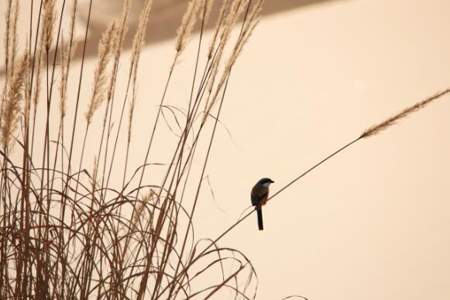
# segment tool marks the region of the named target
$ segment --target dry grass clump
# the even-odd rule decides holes
[[[261,1],[224,0],[222,18],[217,24],[211,42],[205,43],[204,30],[212,4],[209,0],[191,1],[178,31],[173,62],[169,67],[167,81],[157,109],[155,122],[149,127],[148,145],[140,167],[135,170],[128,170],[129,149],[133,146],[132,133],[135,108],[139,105],[137,89],[139,61],[153,1],[146,0],[134,35],[129,64],[119,64],[123,55],[122,47],[127,31],[129,0],[124,2],[123,15],[108,27],[99,42],[97,66],[92,81],[84,79],[86,40],[77,43],[74,39],[74,26],[78,13],[78,1],[59,2],[48,0],[34,1],[31,14],[33,25],[24,40],[27,47],[18,62],[16,19],[20,12],[18,1],[11,1],[6,20],[8,31],[5,41],[7,75],[5,79],[1,113],[1,156],[2,170],[0,180],[0,299],[74,299],[100,298],[105,299],[163,299],[208,298],[225,293],[241,299],[256,298],[256,274],[249,260],[238,250],[222,247],[210,240],[194,240],[195,213],[215,132],[204,128],[216,128],[221,108],[212,104],[223,102],[226,84],[215,84],[214,78],[222,71],[221,78],[229,78],[232,68],[221,58],[225,48],[240,50],[257,22]],[[151,163],[153,144],[163,134],[159,132],[161,111],[166,108],[165,99],[181,53],[187,48],[195,25],[200,29],[193,83],[184,122],[179,123],[181,134],[168,164]],[[80,98],[86,88],[92,91],[84,119],[78,113],[82,108]],[[124,95],[119,97],[117,77],[118,72],[126,72],[128,78]],[[82,54],[78,76],[73,76],[73,54],[77,45]],[[121,186],[112,185],[111,174],[119,170],[123,175]],[[164,169],[163,181],[151,175],[153,168]],[[199,56],[205,45],[211,52],[201,65]],[[233,27],[239,24],[241,33],[235,40],[230,38]],[[207,107],[207,114],[215,117],[196,123],[203,114],[202,107]],[[193,161],[203,166],[199,174],[192,169]],[[98,143],[87,147],[87,139],[94,135]],[[185,191],[188,185],[194,187],[194,196],[189,196]],[[128,105],[128,126],[122,122]],[[116,109],[120,120],[114,120]],[[120,137],[124,134],[128,137],[123,142]],[[59,123],[57,131],[51,125]],[[75,86],[76,92],[67,92]],[[37,126],[42,119],[44,127]],[[83,34],[87,37],[88,27]]]

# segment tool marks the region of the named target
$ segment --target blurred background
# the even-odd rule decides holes
[[[276,182],[271,186],[274,192],[322,158],[359,135],[367,127],[414,103],[450,86],[450,2],[446,0],[415,1],[399,0],[356,0],[326,1],[266,0],[264,16],[233,70],[218,132],[207,172],[209,184],[204,188],[197,217],[196,238],[215,237],[236,220],[244,209],[250,205],[249,190],[260,177],[270,177]],[[258,299],[278,299],[295,293],[314,299],[417,300],[421,299],[446,300],[450,298],[450,191],[449,187],[450,159],[450,97],[446,96],[433,105],[411,116],[383,133],[358,143],[280,194],[264,207],[265,231],[258,232],[254,215],[231,232],[220,244],[239,248],[253,262],[259,277]],[[141,60],[138,98],[132,164],[139,165],[152,121],[174,53],[174,36],[187,2],[179,0],[155,0],[145,48]],[[122,1],[95,0],[88,46],[87,74],[94,74],[98,39],[114,15],[119,15]],[[171,104],[182,106],[186,104],[194,61],[195,43],[191,43],[179,64],[168,99]],[[173,139],[167,131],[167,140],[161,140],[154,161],[161,161],[172,148]],[[78,34],[82,36],[88,9],[87,1],[81,1],[81,17],[77,24]],[[141,3],[136,0],[130,16],[136,22]],[[83,95],[90,95],[89,78]],[[18,25],[27,29],[25,18]],[[4,0],[0,5],[3,14],[6,5]],[[5,58],[2,47],[0,59]]]

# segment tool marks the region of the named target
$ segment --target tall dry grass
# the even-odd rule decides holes
[[[224,292],[237,298],[254,298],[256,293],[256,274],[249,260],[237,249],[220,247],[209,240],[195,240],[193,235],[196,209],[210,152],[203,149],[205,143],[210,150],[226,91],[225,81],[230,77],[237,50],[247,40],[259,17],[262,0],[225,0],[221,2],[223,15],[219,21],[209,19],[212,0],[191,0],[177,33],[173,61],[169,67],[163,94],[158,101],[155,121],[147,129],[149,133],[146,151],[140,167],[129,171],[128,161],[133,141],[134,110],[138,102],[139,63],[153,1],[145,1],[137,28],[128,31],[129,0],[123,2],[123,14],[107,28],[99,42],[97,65],[93,78],[85,70],[85,57],[89,25],[92,14],[92,0],[90,4],[86,30],[77,34],[84,36],[84,41],[75,41],[75,23],[80,14],[78,1],[32,1],[31,11],[22,11],[19,0],[10,0],[7,11],[5,47],[7,55],[4,62],[6,74],[1,102],[1,110],[0,245],[0,299],[82,299],[95,298],[118,299],[165,299],[210,298]],[[169,163],[164,165],[151,162],[153,148],[160,136],[163,111],[170,108],[166,103],[166,93],[171,87],[177,63],[192,39],[196,44],[195,69],[192,74],[192,85],[184,120],[180,122],[181,132]],[[18,15],[29,15],[30,30],[26,36],[17,33]],[[165,168],[162,183],[150,185],[152,168]],[[212,40],[206,40],[204,32],[207,22],[216,22]],[[119,93],[118,72],[127,74],[125,93]],[[112,185],[112,171],[123,170],[121,185]],[[123,51],[126,35],[132,35],[133,44],[129,52]],[[82,96],[87,88],[91,91],[87,107],[82,107]],[[187,199],[185,188],[194,183],[194,199]],[[98,144],[88,146],[87,142],[92,135],[98,137]],[[191,168],[194,162],[202,165],[201,174]],[[196,40],[191,37],[195,27],[201,32]],[[81,61],[73,61],[75,51],[81,52]],[[199,57],[205,48],[210,52],[205,60]],[[240,28],[241,34],[232,37],[234,27]],[[68,92],[69,87],[76,87],[75,93]],[[17,47],[20,40],[27,47]],[[226,57],[228,47],[233,56]],[[94,164],[85,163],[93,157]],[[123,57],[130,58],[125,65]],[[221,83],[214,81],[220,75]]]
[[[195,216],[216,131],[233,67],[259,20],[263,0],[222,0],[218,17],[213,21],[210,15],[213,0],[191,0],[177,32],[173,60],[170,64],[162,95],[158,100],[154,123],[149,124],[147,144],[140,168],[129,170],[130,149],[133,144],[134,113],[138,100],[139,63],[148,22],[151,15],[152,0],[146,0],[136,30],[128,31],[129,0],[124,1],[122,15],[109,26],[99,42],[97,66],[92,79],[85,71],[85,56],[92,6],[90,1],[86,28],[81,43],[75,40],[74,25],[79,13],[77,0],[56,2],[51,0],[31,1],[30,28],[23,48],[18,48],[17,17],[20,12],[19,0],[8,0],[5,39],[5,71],[0,116],[1,133],[0,218],[0,299],[89,299],[207,299],[222,295],[239,299],[256,299],[257,277],[250,260],[239,250],[221,246],[217,243],[255,211],[250,211],[217,236],[206,240],[196,240],[194,234]],[[196,27],[199,31],[198,38],[194,39],[196,51],[191,87],[183,118],[178,118],[166,100],[178,62],[189,42]],[[272,196],[276,196],[323,163],[356,142],[375,135],[402,118],[450,92],[446,90],[409,108],[371,128],[295,178]],[[165,117],[164,111],[172,112],[179,127],[179,134],[167,164],[155,163],[152,158],[156,142],[161,138],[159,130]],[[126,74],[125,94],[118,93],[118,73]],[[155,185],[151,175],[156,168],[163,169],[163,180]],[[134,36],[130,53],[122,51],[127,33]],[[81,107],[82,92],[85,88],[91,90],[88,107]],[[210,38],[206,40],[204,29],[208,22],[216,22]],[[112,172],[121,169],[121,185],[112,184]],[[82,61],[74,63],[73,56],[78,47]],[[88,148],[87,139],[96,136],[98,143]],[[126,55],[131,56],[127,65],[120,59]],[[68,93],[68,86],[76,87],[76,93]],[[86,157],[94,158],[94,163],[88,166]],[[186,192],[187,186],[195,192],[190,197]],[[35,124],[45,119],[43,129]],[[192,167],[194,163],[201,166],[199,171]],[[77,77],[71,71],[77,66]]]

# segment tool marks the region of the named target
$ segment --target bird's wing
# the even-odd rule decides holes
[[[251,199],[252,205],[258,205],[266,199],[267,199],[268,195],[268,189],[263,187],[255,186],[252,190],[251,195]]]

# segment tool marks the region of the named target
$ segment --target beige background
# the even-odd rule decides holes
[[[261,177],[268,176],[275,180],[275,191],[326,155],[357,136],[368,126],[450,85],[450,2],[446,0],[420,1],[394,0],[348,0],[286,11],[263,19],[240,58],[232,76],[221,120],[231,132],[231,139],[224,127],[219,129],[208,173],[215,199],[205,185],[198,215],[196,238],[215,237],[238,217],[250,203],[249,194],[251,186]],[[291,294],[300,294],[312,299],[417,300],[421,299],[446,300],[450,298],[450,193],[448,181],[450,166],[450,97],[446,96],[436,104],[408,118],[386,132],[355,145],[278,196],[264,208],[266,230],[258,232],[254,215],[233,231],[221,244],[241,249],[255,265],[259,278],[258,299],[278,299]],[[143,53],[133,156],[141,158],[146,138],[173,54],[173,41],[164,41],[147,47]],[[188,93],[194,48],[192,43],[178,67],[168,98],[170,103],[183,106]],[[153,161],[163,161],[175,138],[167,133],[159,142]],[[87,65],[87,74],[92,74],[96,63],[93,57]],[[90,96],[89,83],[93,78],[87,78],[83,96]],[[137,159],[130,163],[137,165],[142,161]],[[90,141],[93,146],[96,140],[94,135]]]
[[[231,143],[225,133],[214,149],[217,159],[210,167],[219,204],[226,213],[214,212],[214,204],[204,210],[211,215],[205,221],[205,235],[213,234],[220,226],[216,224],[217,217],[223,215],[224,224],[230,223],[247,203],[249,188],[259,177],[269,176],[275,180],[274,189],[278,188],[327,154],[359,134],[361,130],[412,103],[447,87],[450,83],[450,1],[344,1],[337,3],[299,10],[264,19],[254,35],[236,69],[222,119],[230,127],[236,147]],[[373,139],[361,142],[280,195],[264,209],[266,231],[257,233],[255,217],[250,219],[230,236],[227,243],[241,248],[254,262],[260,281],[260,299],[275,299],[296,293],[315,299],[415,299],[450,299],[450,213],[448,180],[450,167],[449,154],[450,104],[448,96],[439,103],[411,117]]]

